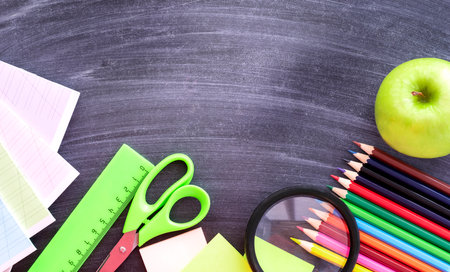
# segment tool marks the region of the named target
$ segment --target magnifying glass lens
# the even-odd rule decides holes
[[[257,224],[254,240],[254,249],[257,262],[263,271],[324,271],[329,272],[340,271],[347,261],[350,246],[350,238],[347,224],[342,215],[337,208],[328,202],[309,196],[291,196],[283,198],[266,209],[264,213]]]

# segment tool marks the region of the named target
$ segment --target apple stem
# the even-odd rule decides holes
[[[414,91],[410,93],[414,96],[420,96],[424,97],[424,94],[422,92],[418,92]]]

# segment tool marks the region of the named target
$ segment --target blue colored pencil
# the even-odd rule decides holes
[[[349,152],[364,164],[368,164],[369,165],[389,178],[394,179],[413,188],[422,193],[439,202],[444,204],[446,207],[450,206],[450,198],[447,196],[411,178],[406,175],[395,170],[371,158],[367,155],[353,151],[349,150]]]
[[[431,255],[392,235],[387,233],[380,229],[358,218],[355,218],[359,229],[364,232],[379,239],[380,240],[400,250],[425,262],[434,267],[443,271],[450,271],[450,265],[444,261]]]
[[[361,185],[372,190],[381,195],[405,207],[410,209],[427,218],[435,222],[445,226],[446,228],[450,228],[450,220],[449,220],[438,214],[402,196],[375,183],[370,180],[358,175],[356,172],[338,168],[342,173],[352,180]]]

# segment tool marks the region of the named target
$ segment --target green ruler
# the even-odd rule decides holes
[[[110,228],[131,200],[140,184],[147,174],[155,166],[131,148],[124,144],[118,151],[88,191],[29,270],[38,272],[47,271],[77,271],[82,265]]]

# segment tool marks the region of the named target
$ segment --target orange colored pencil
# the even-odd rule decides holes
[[[417,270],[425,272],[439,272],[439,270],[427,264],[396,248],[391,246],[386,243],[381,241],[376,238],[365,233],[360,230],[360,241],[365,244],[405,264]],[[307,218],[306,221],[317,230],[321,231],[320,230],[320,226],[325,222],[312,218]],[[340,224],[334,225],[331,223],[326,222],[333,227],[334,227],[347,233],[349,231]],[[329,222],[334,222],[333,220]]]
[[[343,219],[335,215],[328,212],[321,211],[313,208],[310,208],[308,209],[325,222],[334,226],[339,226],[339,228],[347,231],[348,234],[348,229],[346,224],[343,220]]]

